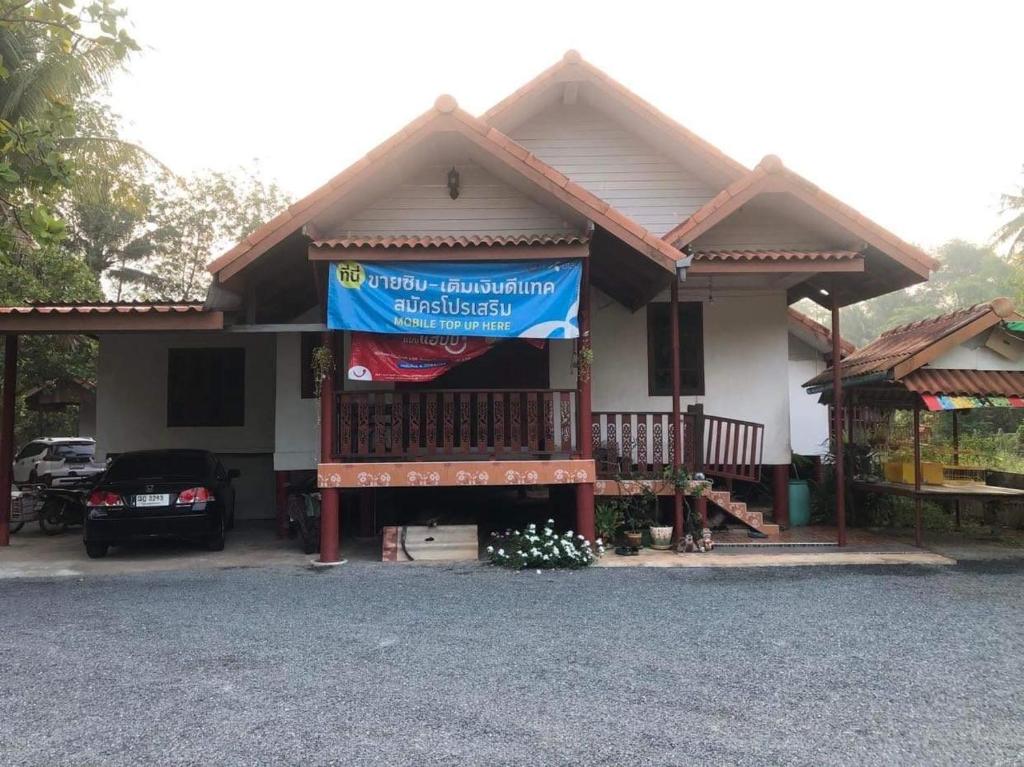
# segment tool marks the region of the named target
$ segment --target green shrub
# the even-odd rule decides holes
[[[538,532],[536,525],[531,523],[524,531],[507,531],[503,534],[493,533],[491,543],[486,550],[492,564],[515,569],[552,569],[556,568],[577,569],[592,565],[605,550],[599,538],[594,546],[581,535],[574,535],[571,530],[561,534],[556,533],[553,528],[554,521],[549,519],[546,526]]]

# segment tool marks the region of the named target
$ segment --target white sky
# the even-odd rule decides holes
[[[204,168],[227,169],[259,160],[264,177],[277,180],[295,198],[305,195],[430,106],[437,95],[449,91],[466,110],[477,115],[573,49],[692,130],[750,167],[767,152],[904,238],[929,248],[953,237],[985,242],[998,223],[998,196],[1024,180],[1024,106],[1019,36],[1024,24],[1023,2],[783,2],[702,0],[698,2],[564,2],[386,2],[219,0],[124,0],[133,33],[145,49],[113,83],[112,106],[126,119],[125,131],[181,174]]]

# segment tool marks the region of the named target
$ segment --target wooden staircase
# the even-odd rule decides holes
[[[754,512],[747,509],[746,503],[732,500],[731,495],[728,491],[720,490],[710,490],[705,494],[708,500],[750,528],[762,533],[770,538],[779,537],[780,529],[777,524],[765,523],[762,512]]]

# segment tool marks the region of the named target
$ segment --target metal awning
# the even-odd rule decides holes
[[[211,330],[221,330],[224,326],[223,312],[206,310],[202,303],[144,302],[111,302],[107,303],[58,304],[11,306],[0,307],[0,334],[67,334],[113,332]]]

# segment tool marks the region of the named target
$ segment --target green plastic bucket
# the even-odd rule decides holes
[[[789,480],[788,487],[789,519],[791,527],[807,526],[810,521],[810,490],[807,480]]]

